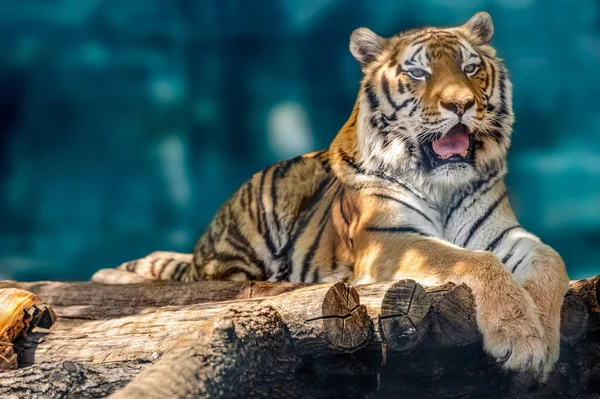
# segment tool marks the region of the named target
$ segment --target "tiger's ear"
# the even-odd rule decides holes
[[[480,39],[483,44],[488,44],[491,40],[493,36],[494,32],[494,27],[492,19],[490,15],[486,12],[478,12],[465,23],[461,27],[461,28],[470,32]]]
[[[385,43],[385,39],[379,36],[372,31],[366,28],[359,28],[354,30],[350,38],[350,50],[355,59],[358,61],[364,71],[368,64],[375,60],[378,54],[383,50]]]

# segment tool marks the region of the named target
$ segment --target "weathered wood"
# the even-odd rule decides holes
[[[565,298],[561,312],[561,341],[565,343],[572,344],[581,340],[587,332],[589,323],[588,321],[590,313],[588,313],[586,306],[582,298],[572,294],[568,294]]]
[[[431,307],[431,299],[427,294],[424,288],[413,280],[403,280],[395,283],[387,290],[382,300],[381,309],[381,313],[379,317],[380,329],[382,333],[382,339],[386,344],[387,350],[404,351],[412,349],[418,345],[426,334],[428,330],[429,319],[427,318]]]
[[[592,331],[600,330],[600,275],[590,278],[571,282],[569,293],[577,296],[581,298],[585,304],[590,314],[589,325],[589,329]]]
[[[182,306],[212,302],[250,299],[277,295],[311,285],[300,283],[278,283],[250,281],[246,282],[233,282],[219,281],[184,283],[168,281],[155,281],[149,284],[134,284],[112,285],[84,282],[65,283],[61,282],[42,282],[26,283],[11,281],[0,281],[0,288],[18,288],[32,292],[45,300],[61,317],[75,319],[79,318],[100,320],[138,314],[153,308],[167,306]]]
[[[264,302],[268,297],[251,298],[241,301],[208,302],[173,306],[151,306],[164,303],[164,298],[148,298],[148,306],[142,308],[144,295],[148,295],[151,285],[140,286],[140,296],[135,295],[135,286],[118,287],[112,286],[108,288],[119,289],[115,294],[114,301],[120,305],[124,295],[133,298],[134,306],[123,308],[124,317],[116,317],[118,305],[111,309],[109,305],[113,300],[105,286],[94,284],[74,284],[73,293],[82,295],[83,305],[64,306],[68,302],[63,296],[49,295],[49,303],[57,303],[56,310],[60,321],[52,330],[36,329],[20,347],[20,363],[25,366],[37,363],[67,361],[95,364],[128,361],[132,359],[153,362],[164,353],[183,335],[187,334],[202,322],[212,318],[225,309],[242,304]],[[351,302],[343,295],[325,297],[333,284],[308,287],[279,297],[273,304],[288,321],[292,340],[302,341],[308,352],[330,345],[339,349],[352,351],[366,345],[370,332],[370,321],[363,306],[348,306]],[[327,312],[337,308],[342,325],[337,330]],[[91,291],[103,296],[104,300],[96,307]],[[354,289],[342,283],[336,283],[336,287],[345,287],[344,291],[356,296]],[[172,292],[163,290],[164,286],[156,285],[156,295]],[[187,286],[182,292],[191,296],[194,291],[192,286]],[[206,287],[209,283],[196,283],[196,288]],[[311,341],[305,337],[314,334],[315,339]],[[199,298],[198,294],[190,298],[195,301]],[[270,293],[263,289],[260,294]]]
[[[38,362],[48,362],[65,360],[95,364],[139,359],[153,361],[170,348],[179,337],[194,328],[198,323],[210,319],[227,307],[237,305],[235,301],[206,303],[207,298],[219,295],[229,297],[239,294],[242,288],[244,297],[251,296],[252,284],[212,282],[206,283],[171,284],[112,286],[84,283],[55,283],[29,284],[29,288],[36,290],[46,297],[61,318],[51,333],[41,329],[36,330],[22,347],[21,364],[28,365]],[[474,307],[468,288],[447,286],[439,288],[427,288],[427,297],[431,296],[432,306],[431,315],[426,322],[418,324],[428,329],[425,341],[428,345],[457,346],[475,342],[479,337],[474,318]],[[357,288],[370,317],[375,321],[369,343],[376,349],[383,340],[379,331],[379,318],[382,299],[393,283],[381,283]],[[317,310],[323,308],[323,298],[302,299],[312,295],[312,288],[308,287],[308,293],[298,297],[279,297],[284,313],[301,312],[305,320],[323,317]],[[588,312],[580,307],[564,311],[563,336],[572,337],[574,332],[582,337],[585,332],[585,316]],[[348,350],[354,345],[358,348],[364,343],[349,344],[339,344],[340,332],[332,327],[339,322],[328,318],[308,323],[313,326],[327,324],[324,335],[334,346],[338,345]],[[396,344],[401,349],[403,337],[411,343],[411,331],[403,331],[389,346],[393,351]],[[359,336],[364,336],[364,324],[346,323],[345,326],[362,325]],[[166,301],[179,302],[178,306],[162,306]],[[565,307],[573,306],[573,300],[566,299]],[[362,311],[357,308],[353,313],[353,318]],[[238,290],[224,288],[227,286],[238,287]],[[567,338],[567,342],[574,342],[575,338]],[[224,289],[215,290],[213,284]],[[131,301],[131,306],[126,306],[125,301]],[[257,302],[264,299],[250,299]],[[177,300],[177,292],[182,294]],[[78,304],[77,297],[82,299]]]
[[[0,374],[0,397],[5,398],[99,398],[104,397],[122,388],[151,363],[138,361],[121,362],[98,365],[83,364],[74,362],[66,361],[60,362],[42,363]]]
[[[344,283],[336,283],[305,288],[257,303],[229,308],[225,313],[202,324],[200,328],[192,333],[181,337],[174,347],[154,365],[138,376],[129,386],[115,394],[114,398],[153,398],[197,396],[201,397],[224,398],[250,395],[248,386],[265,370],[275,367],[281,371],[286,369],[292,374],[302,356],[320,357],[335,354],[338,350],[355,351],[366,345],[370,332],[370,323],[365,307],[359,304],[357,290]],[[297,386],[289,391],[294,385],[287,383],[276,388],[287,390],[281,396],[304,396],[308,392]],[[273,385],[263,392],[258,385],[253,385],[252,396],[276,396]],[[167,385],[161,383],[161,378],[174,382]],[[320,315],[315,318],[315,309],[321,309]],[[248,377],[247,369],[257,370]]]
[[[190,283],[182,292],[192,304],[168,306],[153,294],[163,293],[176,297],[176,291],[168,291],[183,285],[146,284],[123,287],[118,286],[80,285],[76,294],[84,296],[83,306],[75,299],[47,292],[53,300],[61,304],[58,323],[49,331],[37,329],[30,336],[32,341],[19,344],[35,367],[60,367],[65,360],[97,371],[113,363],[128,378],[133,378],[145,365],[155,363],[135,379],[131,386],[139,397],[151,388],[163,396],[183,397],[187,395],[201,397],[363,397],[374,392],[379,382],[381,392],[392,396],[447,397],[467,396],[514,397],[539,397],[512,386],[516,380],[506,376],[493,360],[483,353],[477,332],[473,332],[474,308],[469,290],[463,286],[426,287],[418,302],[431,302],[422,324],[426,331],[420,342],[409,354],[388,348],[386,366],[380,368],[382,337],[379,318],[384,312],[381,305],[386,294],[391,298],[399,284],[391,282],[352,288],[341,283],[309,286],[279,296],[207,303],[202,295],[192,293],[214,283]],[[594,365],[600,363],[599,332],[589,328],[577,338],[574,331],[587,329],[581,320],[596,320],[599,313],[589,306],[594,303],[598,278],[572,284],[578,289],[571,290],[565,301],[561,359],[551,380],[551,386],[540,389],[546,396],[559,393],[565,397],[585,397],[584,392],[600,374]],[[51,385],[59,397],[76,391],[83,382],[72,376],[70,385],[52,384],[53,372],[48,368],[33,385],[31,397],[43,397],[43,383]],[[10,388],[22,369],[0,374],[0,396],[18,393]],[[111,301],[121,303],[124,292],[136,305],[125,309],[126,315],[119,317],[117,312],[108,310]],[[413,340],[408,330],[396,336],[398,342],[385,346],[404,345],[402,339]],[[106,383],[106,388],[93,391],[101,395],[111,394],[119,386]],[[368,339],[347,339],[346,331],[358,331],[355,336],[364,338],[364,327],[368,327]],[[89,291],[95,291],[104,295],[101,305]],[[230,292],[239,292],[240,283],[223,283],[231,285]],[[363,323],[351,324],[338,322],[355,318]],[[95,306],[105,306],[106,312],[94,312]],[[399,306],[395,301],[387,299],[390,309]],[[412,289],[421,292],[416,284]],[[95,315],[86,319],[86,313]]]
[[[433,306],[435,310],[430,331],[430,345],[446,347],[463,346],[479,341],[482,338],[477,326],[475,314],[475,304],[470,290],[467,286],[463,285],[456,286],[452,284],[447,284],[441,287],[436,287],[428,290],[428,294],[432,296]]]
[[[24,336],[33,328],[37,326],[46,327],[50,327],[56,319],[56,316],[51,308],[49,307],[33,293],[18,289],[9,288],[5,289],[0,289],[0,371],[17,368],[18,364],[13,342],[19,337]]]
[[[370,335],[370,321],[364,305],[360,305],[359,296],[356,289],[344,283],[335,283],[326,294],[323,301],[321,318],[327,341],[336,347],[345,350],[356,350],[366,345]]]

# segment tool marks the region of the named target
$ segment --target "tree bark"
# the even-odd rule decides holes
[[[563,310],[561,358],[548,385],[535,385],[524,376],[508,376],[482,351],[480,337],[475,321],[473,297],[466,286],[423,287],[410,280],[352,287],[342,283],[307,286],[224,282],[168,283],[110,286],[88,283],[0,283],[0,287],[16,286],[38,292],[56,311],[60,319],[51,330],[35,329],[28,341],[17,342],[15,347],[21,351],[20,364],[33,366],[0,374],[0,396],[23,395],[27,397],[70,396],[97,397],[116,392],[115,397],[300,397],[363,397],[375,393],[381,397],[402,395],[406,397],[543,397],[554,396],[588,398],[600,387],[600,333],[598,297],[599,277],[572,283]],[[268,298],[282,290],[292,291]],[[222,302],[208,302],[215,297]]]

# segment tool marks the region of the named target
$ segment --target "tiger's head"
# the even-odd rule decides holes
[[[418,183],[428,185],[460,186],[487,176],[503,168],[512,130],[513,119],[512,104],[512,87],[503,64],[490,44],[494,29],[490,15],[480,11],[462,26],[450,28],[438,28],[430,27],[410,30],[386,39],[365,28],[359,28],[351,34],[350,51],[360,64],[364,75],[353,115],[336,139],[345,148],[351,140],[353,157],[365,171],[382,172],[401,177],[410,175]],[[343,136],[353,134],[352,138]]]

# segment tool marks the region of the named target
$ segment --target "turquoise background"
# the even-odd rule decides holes
[[[511,199],[522,224],[557,249],[566,261],[571,279],[600,274],[600,31],[599,1],[497,0],[355,0],[0,0],[0,279],[87,279],[98,268],[111,267],[158,249],[189,252],[220,204],[252,173],[276,161],[327,146],[350,113],[359,84],[360,69],[348,51],[349,34],[361,25],[388,36],[410,26],[463,24],[475,11],[487,10],[495,20],[496,34],[493,43],[508,65],[515,87],[515,134],[509,161]]]

